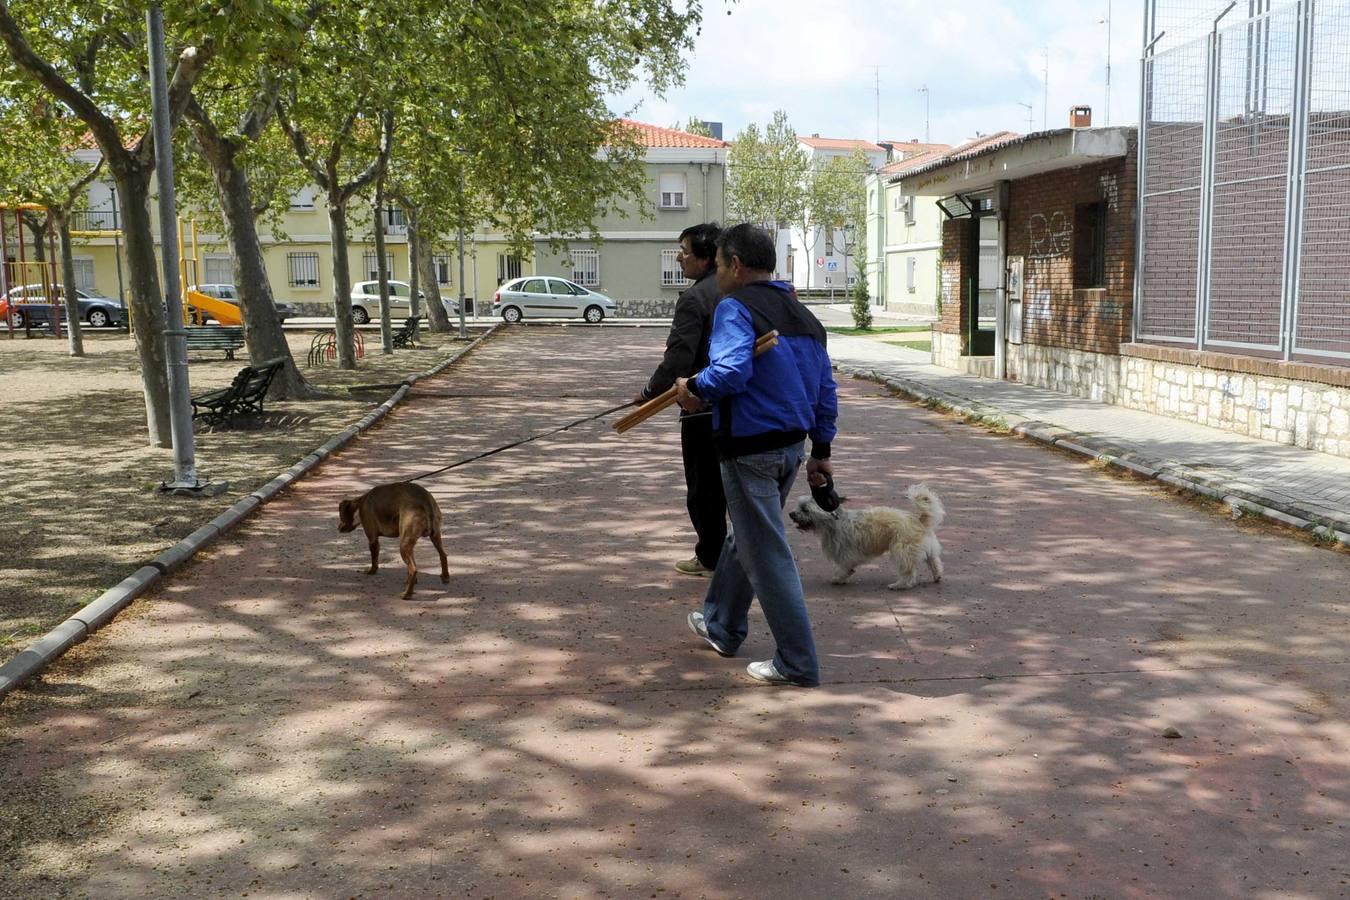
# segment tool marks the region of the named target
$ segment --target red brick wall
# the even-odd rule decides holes
[[[1114,354],[1122,342],[1129,340],[1134,280],[1135,235],[1136,151],[1132,140],[1127,158],[1016,180],[1010,186],[1007,246],[1009,256],[1024,256],[1023,340],[1027,343]],[[1088,248],[1074,237],[1083,224],[1084,206],[1095,203],[1106,204],[1106,277],[1103,289],[1085,289],[1081,281],[1075,283],[1075,270],[1083,271],[1074,259]]]
[[[961,334],[968,297],[968,278],[967,274],[970,246],[970,224],[968,219],[948,219],[943,222],[941,264],[941,288],[942,298],[941,317],[937,327],[938,331],[949,334]]]

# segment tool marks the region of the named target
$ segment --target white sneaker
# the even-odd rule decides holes
[[[751,678],[762,683],[776,685],[796,685],[777,670],[773,660],[769,659],[764,661],[752,662],[747,666],[747,672]]]
[[[687,618],[689,629],[702,638],[720,655],[724,657],[731,657],[735,655],[734,651],[728,651],[709,635],[704,617],[701,612],[690,612]]]

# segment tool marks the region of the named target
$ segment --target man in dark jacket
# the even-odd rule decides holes
[[[670,388],[677,378],[690,376],[707,365],[714,310],[722,295],[716,280],[716,245],[721,229],[715,224],[701,224],[685,229],[680,236],[680,251],[677,257],[685,277],[695,283],[679,295],[664,356],[645,388],[634,400],[638,404],[654,398]],[[712,417],[707,414],[691,416],[685,412],[681,417],[681,442],[684,472],[687,489],[686,504],[697,538],[694,557],[675,563],[676,570],[686,575],[703,576],[715,570],[726,535],[726,505],[717,455],[713,442]]]
[[[750,663],[746,672],[759,682],[810,687],[820,684],[819,667],[799,574],[784,528],[782,510],[805,455],[805,437],[813,441],[806,472],[811,485],[824,487],[831,473],[830,446],[836,434],[837,394],[821,324],[794,296],[789,285],[771,280],[776,261],[773,237],[762,228],[741,224],[725,231],[718,244],[717,279],[725,296],[716,307],[707,366],[688,379],[677,379],[678,401],[687,412],[711,405],[731,528],[701,611],[688,614],[688,626],[723,656],[733,656],[747,635],[749,605],[757,595],[778,648],[773,659]],[[777,330],[778,345],[757,358],[753,353],[758,337]]]

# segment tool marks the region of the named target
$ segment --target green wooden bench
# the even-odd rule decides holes
[[[235,359],[234,352],[245,345],[243,326],[227,326],[213,325],[209,326],[187,328],[187,350],[197,350],[220,349],[226,351],[226,359],[231,360]]]
[[[213,425],[230,423],[235,415],[253,413],[262,414],[265,397],[272,381],[285,363],[285,358],[277,358],[256,366],[245,366],[235,377],[229,387],[205,393],[191,398],[194,420],[200,418]]]

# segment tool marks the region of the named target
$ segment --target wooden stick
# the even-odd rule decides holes
[[[622,434],[673,404],[676,400],[677,388],[673,386],[664,393],[645,403],[637,409],[616,421],[612,426],[617,433]],[[753,356],[757,357],[777,345],[779,333],[775,330],[767,333],[756,340]]]

